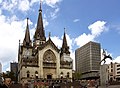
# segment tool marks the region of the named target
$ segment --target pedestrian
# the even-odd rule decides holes
[[[2,88],[10,88],[11,82],[11,78],[5,78],[4,82],[3,83]]]

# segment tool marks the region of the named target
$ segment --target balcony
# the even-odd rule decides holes
[[[56,63],[54,62],[43,62],[43,68],[56,68]]]

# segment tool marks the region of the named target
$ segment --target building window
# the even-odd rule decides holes
[[[113,69],[111,69],[111,72],[113,72]]]
[[[118,71],[117,74],[120,74],[120,71]]]
[[[120,70],[120,68],[117,68],[117,70]]]
[[[27,76],[29,79],[30,75],[30,72],[28,70],[27,72]]]
[[[69,74],[71,73],[67,72],[67,78],[69,78]]]
[[[111,63],[111,68],[113,68],[113,63]]]
[[[63,72],[61,72],[60,74],[61,80],[63,77]]]
[[[120,67],[120,63],[119,65],[116,66],[119,67]]]
[[[36,70],[35,74],[35,78],[38,79],[38,72]]]

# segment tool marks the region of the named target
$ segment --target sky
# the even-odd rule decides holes
[[[112,62],[116,62],[120,63],[120,12],[120,0],[41,0],[42,2],[42,10],[45,33],[46,37],[48,37],[50,31],[51,33],[51,38],[54,43],[60,48],[62,45],[62,40],[64,32],[64,27],[65,29],[67,40],[67,42],[70,48],[71,56],[73,60],[75,63],[75,51],[78,48],[82,46],[88,42],[91,41],[97,42],[101,44],[101,49],[106,49],[108,55],[109,53],[113,58]],[[25,31],[27,22],[27,17],[29,18],[29,22],[30,36],[32,41],[35,30],[40,6],[40,0],[0,0],[0,61],[2,64],[2,71],[5,71],[10,70],[10,62],[17,62],[19,39],[22,44],[25,35]],[[111,60],[107,59],[107,63],[111,63]],[[74,68],[75,70],[75,64],[74,62]]]

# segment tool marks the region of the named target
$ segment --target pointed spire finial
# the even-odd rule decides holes
[[[40,10],[38,10],[42,12],[42,0],[40,0]]]
[[[64,33],[63,38],[63,42],[61,50],[61,56],[63,53],[70,54],[69,47],[67,44],[66,33],[65,34],[66,30],[64,27]]]
[[[28,27],[28,22],[29,18],[27,16],[27,25]]]
[[[51,35],[51,32],[49,32],[49,39]]]
[[[64,33],[66,33],[66,28],[64,28]]]

